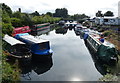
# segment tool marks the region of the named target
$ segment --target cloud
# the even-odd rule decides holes
[[[77,14],[77,13],[80,14],[84,13],[90,16],[95,16],[95,13],[99,10],[103,11],[104,13],[107,10],[109,10],[113,12],[114,12],[114,13],[117,17],[118,9],[118,4],[119,0],[28,0],[30,1],[26,0],[1,0],[1,2],[3,2],[12,8],[13,12],[14,11],[18,10],[18,8],[21,8],[23,12],[30,12],[39,11],[40,13],[53,12],[54,12],[56,8],[67,8],[69,12],[68,12],[70,15]]]
[[[42,5],[45,6],[50,7],[50,5],[46,3],[41,2]]]

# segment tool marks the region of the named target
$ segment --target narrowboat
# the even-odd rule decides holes
[[[59,21],[58,25],[63,26],[64,26],[65,22],[66,21],[62,20],[60,21]]]
[[[81,25],[82,24],[78,24],[77,26],[76,24],[75,31],[76,35],[80,35],[81,40],[82,39],[86,38],[86,35],[84,34],[89,34],[90,29]]]
[[[64,26],[65,27],[70,29],[70,30],[74,29],[74,28],[77,24],[77,22],[75,21],[67,21]]]
[[[10,36],[6,34],[3,39],[3,49],[4,51],[3,52],[7,55],[18,59],[29,60],[30,60],[32,56],[31,52],[28,48],[26,44]]]
[[[86,36],[86,39],[84,39],[90,46],[93,50],[95,53],[96,57],[97,57],[104,62],[110,63],[109,62],[113,61],[117,62],[118,60],[118,54],[117,50],[116,50],[114,45],[111,43],[107,41],[100,37],[100,35],[93,33],[95,34],[88,34],[88,36]]]
[[[74,29],[76,35],[80,35],[80,31],[81,31],[83,26],[81,24],[77,24]]]
[[[33,25],[33,27],[31,29],[31,33],[33,34],[37,34],[35,35],[39,34],[39,32],[47,30],[45,29],[50,29],[50,23],[43,23],[45,24],[41,24]]]
[[[17,35],[15,34],[26,33],[30,33],[31,31],[31,30],[29,26],[26,26],[22,27],[18,27],[13,29],[12,37],[13,36]]]
[[[29,33],[24,33],[22,34],[18,34],[14,37],[17,39],[25,43],[29,46],[29,48],[31,51],[33,55],[50,55],[51,53],[51,56],[53,52],[50,48],[49,41],[44,39],[39,38],[28,34]]]

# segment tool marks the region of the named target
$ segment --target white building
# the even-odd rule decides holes
[[[120,25],[120,18],[116,17],[96,17],[95,19],[95,23],[101,25]]]

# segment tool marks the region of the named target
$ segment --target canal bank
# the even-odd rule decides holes
[[[50,40],[51,48],[53,51],[52,60],[53,64],[51,68],[47,71],[41,74],[37,74],[35,70],[31,68],[29,77],[31,78],[31,81],[96,81],[102,76],[97,70],[92,59],[91,55],[85,45],[83,40],[78,36],[76,36],[74,31],[72,30],[67,30],[67,32],[63,34],[64,33],[60,31],[59,33],[56,33],[56,30],[52,30],[54,31],[49,32],[49,34],[44,34],[40,36],[39,37]],[[21,81],[30,81],[24,78],[26,77],[21,77]],[[41,68],[37,69],[40,70],[41,70]],[[40,59],[39,59],[40,61],[42,60]]]

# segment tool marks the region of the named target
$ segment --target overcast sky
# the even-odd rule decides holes
[[[12,10],[15,11],[19,9],[17,8],[21,8],[22,12],[26,12],[31,13],[35,11],[37,11],[41,14],[43,13],[50,12],[54,13],[56,8],[67,8],[68,10],[69,15],[77,14],[81,14],[84,13],[89,16],[93,16],[91,17],[95,16],[95,13],[99,10],[103,11],[101,12],[104,13],[109,10],[115,13],[113,14],[116,16],[118,16],[118,3],[120,0],[1,0],[0,3],[4,3],[11,7]]]

